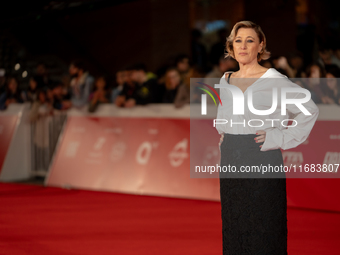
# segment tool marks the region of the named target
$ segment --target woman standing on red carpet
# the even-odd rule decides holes
[[[312,115],[304,115],[294,104],[287,104],[286,109],[288,113],[281,116],[281,105],[277,102],[277,109],[272,113],[266,116],[256,115],[245,106],[243,115],[233,114],[233,99],[231,91],[243,94],[245,101],[251,95],[254,109],[265,110],[271,108],[273,99],[273,86],[279,90],[283,87],[300,88],[286,77],[273,68],[265,68],[259,64],[260,59],[268,59],[270,54],[266,49],[266,38],[261,28],[253,22],[247,21],[242,21],[235,24],[226,42],[227,55],[236,59],[239,64],[239,71],[226,73],[222,77],[220,82],[224,87],[220,88],[220,95],[222,102],[218,107],[217,119],[225,119],[230,121],[226,124],[217,124],[216,128],[221,136],[220,144],[221,158],[221,167],[234,166],[238,171],[234,172],[220,173],[220,189],[223,239],[223,255],[255,254],[268,255],[287,255],[287,219],[286,180],[285,172],[272,173],[267,175],[255,172],[251,173],[240,172],[242,166],[257,167],[268,165],[279,167],[284,165],[281,150],[295,147],[306,140],[317,118],[319,111],[314,102],[310,100],[303,105]],[[293,114],[298,124],[294,127],[285,128],[280,124],[282,120],[292,118]],[[304,93],[295,92],[292,98],[297,98]],[[276,119],[281,121],[269,122],[264,119]],[[258,119],[251,125],[247,124],[252,119]],[[262,120],[264,124],[259,129],[258,125]],[[231,125],[230,122],[239,124]]]

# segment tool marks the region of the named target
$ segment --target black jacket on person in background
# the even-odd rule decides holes
[[[158,86],[159,86],[156,79],[155,78],[151,78],[142,84],[136,84],[132,85],[124,84],[122,90],[119,95],[122,95],[126,97],[126,100],[132,98],[136,100],[136,105],[145,105],[149,103],[155,103],[160,100],[161,101],[163,96],[159,96],[157,92],[158,92]],[[157,98],[160,97],[159,99]]]

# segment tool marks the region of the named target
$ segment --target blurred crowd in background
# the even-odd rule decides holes
[[[194,92],[190,101],[190,91],[197,89],[190,85],[190,78],[221,78],[225,71],[238,71],[238,64],[233,58],[225,58],[225,30],[220,30],[221,40],[211,47],[209,53],[199,40],[200,34],[194,31],[193,35],[192,48],[191,56],[184,54],[179,54],[173,62],[166,64],[153,72],[147,69],[147,63],[135,63],[116,72],[114,81],[109,80],[105,75],[93,77],[86,67],[85,62],[81,60],[76,60],[70,63],[68,76],[60,77],[60,80],[50,80],[48,68],[43,62],[38,64],[34,75],[29,78],[28,88],[23,90],[15,77],[6,77],[5,73],[0,70],[0,109],[5,110],[10,104],[15,103],[32,102],[32,120],[39,114],[53,114],[53,110],[66,110],[73,107],[80,108],[87,107],[89,112],[94,112],[99,104],[114,104],[119,107],[131,107],[153,103],[165,103],[172,104],[178,109],[186,104],[200,102],[200,91]],[[319,46],[318,57],[311,63],[305,63],[301,53],[293,53],[288,56],[272,56],[269,60],[261,61],[260,64],[268,68],[273,68],[290,78],[294,78],[294,82],[311,91],[313,101],[318,104],[335,104],[340,105],[340,86],[337,78],[340,78],[340,47],[335,49],[324,44]],[[298,78],[313,78],[311,79],[302,79]]]

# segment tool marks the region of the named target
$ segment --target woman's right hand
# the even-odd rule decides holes
[[[219,149],[222,143],[224,138],[224,134],[221,134],[220,140],[219,143]]]

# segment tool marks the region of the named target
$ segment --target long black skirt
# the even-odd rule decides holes
[[[223,255],[243,255],[247,254],[252,255],[287,255],[287,211],[286,188],[286,177],[284,172],[279,172],[269,173],[247,172],[243,170],[256,165],[258,169],[261,165],[276,167],[276,170],[283,165],[283,161],[282,154],[280,149],[265,151],[260,151],[259,145],[264,143],[256,143],[254,139],[257,135],[253,134],[233,134],[225,133],[223,141],[221,145],[221,162],[220,166],[231,169],[233,167],[236,172],[220,172],[220,190],[223,240]]]

